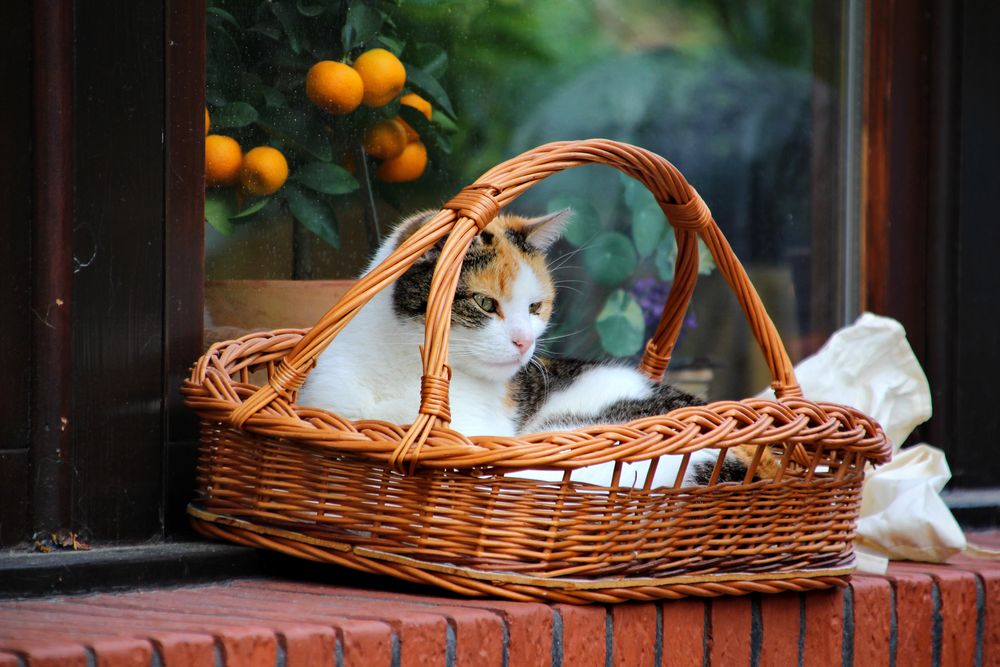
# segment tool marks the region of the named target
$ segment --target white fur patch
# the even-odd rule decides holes
[[[634,368],[616,365],[604,365],[591,368],[583,372],[571,385],[550,394],[541,407],[524,429],[527,432],[537,431],[541,425],[554,418],[570,415],[598,415],[611,405],[621,400],[649,398],[653,392],[651,381]],[[578,424],[565,424],[570,429]]]

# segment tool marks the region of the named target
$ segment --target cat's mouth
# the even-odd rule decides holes
[[[513,376],[522,367],[528,362],[528,358],[523,359],[519,358],[511,358],[506,360],[493,360],[486,363],[486,365],[490,370],[490,375],[506,377]]]

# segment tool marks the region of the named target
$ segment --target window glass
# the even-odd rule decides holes
[[[843,39],[839,3],[816,0],[619,0],[373,3],[342,0],[208,1],[207,132],[235,140],[207,139],[206,263],[208,280],[349,278],[356,276],[379,237],[399,218],[419,208],[434,208],[496,163],[547,141],[601,136],[641,145],[671,160],[700,192],[754,282],[795,360],[814,350],[839,323],[843,278],[839,189],[845,169],[840,124]],[[555,251],[560,292],[547,350],[576,357],[635,357],[658,317],[673,271],[673,238],[650,194],[607,167],[582,167],[557,175],[531,189],[513,207],[527,214],[572,207],[576,219]],[[768,385],[769,378],[739,308],[708,256],[671,365],[672,378],[707,382],[699,388],[715,398],[744,396]],[[372,99],[356,100],[357,71]],[[246,168],[252,154],[260,160],[257,171]],[[237,143],[243,158],[229,156]]]

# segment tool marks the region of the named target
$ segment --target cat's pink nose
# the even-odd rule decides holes
[[[526,336],[516,336],[512,338],[512,342],[517,349],[521,352],[525,351],[532,345],[533,341],[530,337]]]

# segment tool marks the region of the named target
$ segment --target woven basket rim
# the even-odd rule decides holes
[[[649,416],[618,425],[601,425],[499,438],[492,436],[467,436],[446,427],[435,428],[419,465],[431,469],[545,469],[570,470],[611,461],[634,463],[669,454],[690,454],[705,449],[723,449],[739,445],[795,443],[811,451],[817,432],[826,431],[840,450],[856,453],[874,464],[882,464],[891,457],[891,446],[878,423],[850,406],[798,398],[775,399],[751,398],[714,401],[701,406],[684,406],[663,415]],[[262,428],[252,419],[243,429],[265,436],[272,435],[273,421],[282,421],[281,437],[299,442],[305,446],[338,449],[385,464],[406,432],[406,426],[380,420],[348,420],[323,409],[300,405],[278,398],[261,414]],[[282,349],[289,349],[309,329],[279,329],[247,334],[236,339],[214,343],[203,357],[200,374],[184,382],[182,389],[189,402],[206,420],[227,426],[226,416],[240,405],[239,395],[253,391],[253,385],[230,384],[231,396],[213,397],[211,412],[199,401],[227,374],[225,364],[239,365],[244,354],[277,353],[266,343],[277,339]],[[719,434],[726,421],[744,417],[746,437],[732,438],[732,430]],[[617,441],[632,444],[608,446],[608,431],[624,436]],[[761,428],[759,414],[771,416],[777,422]],[[650,442],[637,448],[633,443],[645,437]],[[713,421],[719,422],[717,428],[703,431]],[[447,445],[436,445],[437,438],[447,440]],[[643,431],[645,426],[652,427],[653,434]],[[588,451],[599,445],[599,452]]]

